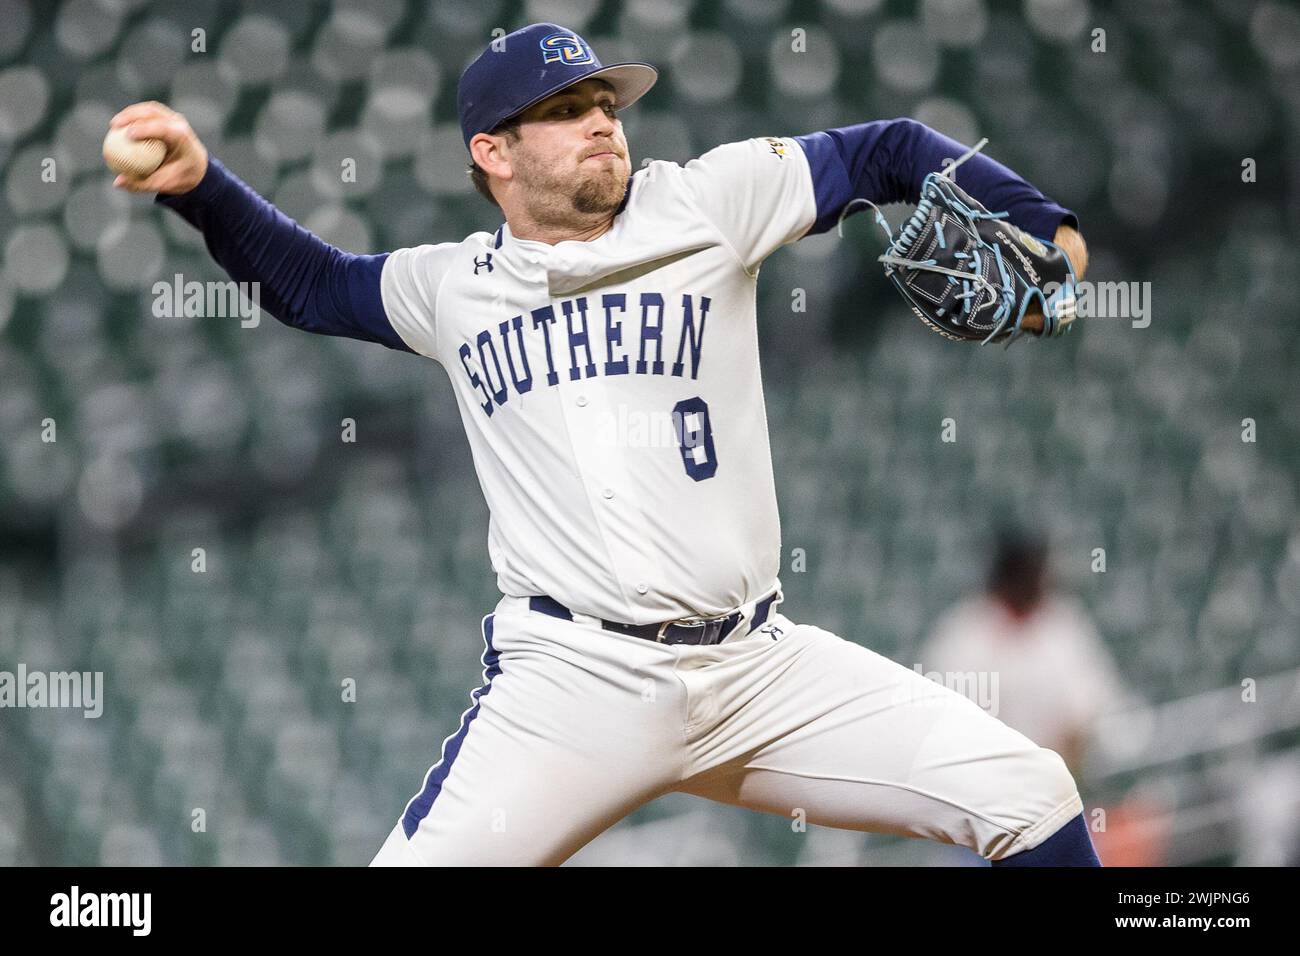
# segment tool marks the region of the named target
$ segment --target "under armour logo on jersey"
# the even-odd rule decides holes
[[[544,63],[562,62],[567,65],[594,63],[594,58],[591,52],[580,39],[569,33],[555,33],[547,36],[540,41]]]
[[[784,635],[784,629],[773,623],[768,623],[759,628],[759,632],[768,635],[775,641],[779,640],[780,636]]]
[[[493,271],[494,267],[492,263],[492,253],[486,253],[484,262],[476,258],[474,260],[474,274],[478,276],[480,268],[485,267],[490,274]]]

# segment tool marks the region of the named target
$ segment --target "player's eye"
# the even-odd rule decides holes
[[[553,108],[549,113],[550,116],[558,117],[573,114],[574,108],[570,103]],[[610,101],[605,103],[601,104],[602,109],[611,117],[616,113],[616,107],[614,101]]]

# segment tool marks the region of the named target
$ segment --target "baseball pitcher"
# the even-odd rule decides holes
[[[449,374],[489,513],[488,546],[502,599],[482,621],[483,679],[455,730],[441,743],[373,864],[558,864],[638,806],[674,790],[826,826],[921,837],[967,847],[998,865],[1097,865],[1074,780],[1060,757],[1011,729],[962,696],[851,641],[782,613],[780,532],[758,354],[756,287],[761,263],[780,246],[836,227],[843,214],[898,200],[919,205],[881,260],[915,312],[954,338],[1048,337],[1070,328],[1069,286],[1087,264],[1076,217],[997,162],[907,118],[793,136],[769,136],[721,145],[684,165],[655,160],[634,172],[619,113],[649,91],[659,75],[648,63],[603,64],[579,34],[553,23],[533,24],[489,45],[460,76],[457,107],[474,183],[505,219],[495,230],[370,256],[330,247],[260,197],[205,149],[183,117],[159,103],[133,104],[111,120],[135,139],[160,138],[168,149],[162,166],[145,178],[118,177],[118,187],[152,194],[203,233],[212,257],[237,281],[258,282],[262,309],[304,331],[361,339],[434,360]]]

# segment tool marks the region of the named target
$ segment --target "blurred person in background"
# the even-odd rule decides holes
[[[1094,725],[1101,715],[1123,707],[1127,694],[1113,661],[1085,610],[1078,602],[1052,589],[1047,542],[1041,536],[1012,528],[999,534],[984,593],[960,602],[940,617],[920,656],[924,672],[988,674],[985,686],[996,690],[992,701],[976,700],[1004,722],[1038,744],[1059,753],[1076,777],[1081,771]],[[964,689],[974,689],[971,681],[963,681]]]
[[[919,656],[924,673],[945,675],[946,682],[1035,743],[1061,755],[1087,797],[1082,772],[1097,723],[1104,714],[1127,708],[1132,700],[1105,645],[1080,602],[1053,589],[1047,541],[1041,535],[1009,527],[998,534],[984,592],[959,602],[940,617]],[[1106,866],[1159,866],[1166,841],[1162,809],[1134,794],[1098,815],[1094,806],[1088,817],[1098,855]],[[971,853],[936,854],[939,863],[961,862],[958,856],[978,865]]]

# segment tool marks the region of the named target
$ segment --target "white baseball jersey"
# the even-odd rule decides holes
[[[817,214],[809,160],[792,138],[757,138],[718,147],[685,164],[654,161],[632,175],[624,207],[606,233],[592,241],[544,242],[516,239],[507,225],[462,240],[395,251],[383,266],[382,303],[393,327],[411,350],[439,361],[450,375],[490,514],[489,552],[503,595],[547,594],[578,612],[634,624],[726,613],[774,589],[779,568],[780,532],[760,372],[756,320],[756,283],[760,264],[771,252],[808,232]]]

